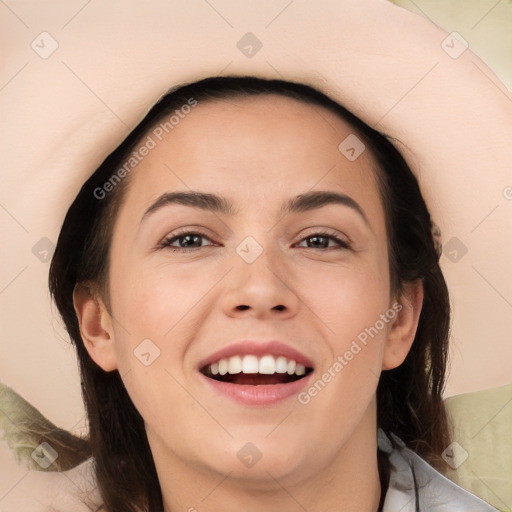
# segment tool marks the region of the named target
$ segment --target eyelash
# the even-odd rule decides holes
[[[338,237],[335,233],[326,231],[315,232],[301,239],[301,242],[310,238],[319,237],[327,238],[329,240],[333,240],[340,246],[334,249],[350,249],[351,246],[348,240],[344,240]],[[308,247],[311,249],[316,249],[313,247]],[[324,249],[328,249],[328,247]]]
[[[198,235],[211,241],[213,241],[204,233],[195,229],[195,231],[186,231],[176,234],[164,239],[159,246],[159,248],[164,248],[172,251],[173,252],[191,252],[202,248],[205,246],[187,248],[171,246],[172,243],[189,235]],[[346,240],[341,239],[332,232],[324,231],[320,231],[311,234],[301,239],[299,243],[311,238],[318,237],[326,238],[335,242],[340,246],[334,249],[350,249],[351,247],[350,243]],[[303,247],[310,249],[317,249],[314,247]],[[330,248],[328,247],[323,248],[324,251]]]

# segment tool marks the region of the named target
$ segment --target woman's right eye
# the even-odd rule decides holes
[[[193,231],[189,231],[171,235],[161,242],[160,247],[169,249],[173,251],[190,251],[198,249],[205,246],[202,244],[202,240],[205,239],[211,241],[206,235],[200,232]],[[207,244],[206,246],[212,245],[214,244]]]

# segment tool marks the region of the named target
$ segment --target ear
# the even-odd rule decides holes
[[[93,361],[105,371],[108,372],[117,369],[117,361],[116,357],[112,324],[112,320],[102,300],[94,295],[89,288],[81,284],[76,284],[73,294],[73,303],[79,324],[80,332],[84,345]]]
[[[382,369],[387,370],[393,369],[399,366],[405,359],[413,343],[416,333],[421,310],[423,302],[423,284],[419,279],[418,281],[404,285],[400,298],[392,305],[397,314],[388,333],[385,345]]]

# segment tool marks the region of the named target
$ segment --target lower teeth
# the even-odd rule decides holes
[[[284,384],[293,382],[304,377],[302,376],[283,374],[277,374],[277,373],[269,375],[257,374],[246,374],[240,373],[238,374],[212,375],[210,374],[206,376],[218,381],[242,385],[261,385]]]

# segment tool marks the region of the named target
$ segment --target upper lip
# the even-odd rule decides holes
[[[243,356],[246,355],[254,355],[260,357],[266,355],[271,355],[275,357],[283,356],[288,359],[292,359],[308,368],[313,368],[313,363],[308,357],[290,346],[278,340],[262,341],[245,340],[233,343],[213,353],[199,363],[198,368],[200,370],[205,367],[222,359],[237,355]]]

